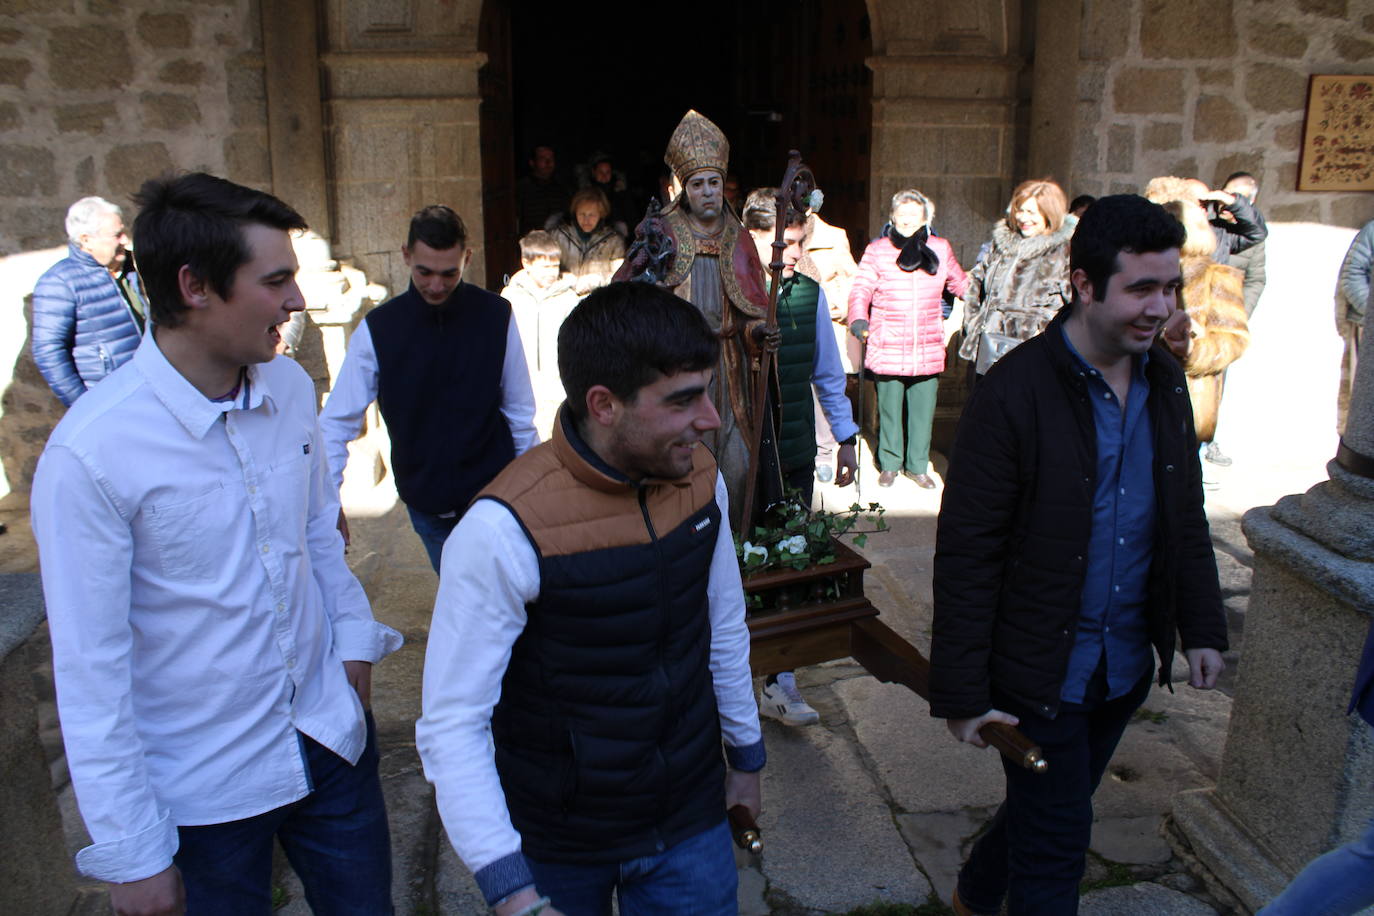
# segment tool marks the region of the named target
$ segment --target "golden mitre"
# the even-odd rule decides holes
[[[670,139],[664,159],[679,181],[684,184],[693,173],[706,168],[718,170],[723,177],[728,169],[729,145],[724,135],[715,124],[695,110],[689,110],[675,129]]]

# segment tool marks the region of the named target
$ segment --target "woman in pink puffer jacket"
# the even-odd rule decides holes
[[[848,320],[852,335],[868,342],[864,365],[876,380],[879,420],[879,486],[890,487],[900,471],[924,489],[933,489],[936,483],[927,475],[932,422],[940,373],[946,365],[941,294],[946,291],[962,298],[969,282],[948,241],[928,232],[935,205],[916,189],[898,191],[892,198],[890,222],[881,235],[866,247],[848,301]],[[901,422],[905,404],[906,423]]]

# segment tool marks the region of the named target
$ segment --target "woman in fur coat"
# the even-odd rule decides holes
[[[1225,369],[1243,354],[1249,341],[1243,292],[1244,275],[1239,269],[1215,262],[1212,257],[1216,242],[1205,211],[1185,188],[1170,200],[1158,201],[1184,224],[1188,235],[1181,252],[1183,283],[1179,298],[1191,321],[1191,342],[1184,366],[1193,408],[1197,437],[1200,444],[1210,443],[1214,437],[1223,390]]]
[[[1005,218],[994,225],[989,253],[969,273],[970,284],[965,299],[964,336],[959,355],[974,362],[980,375],[1011,347],[1039,333],[1071,297],[1069,277],[1069,243],[1073,226],[1065,220],[1067,204],[1063,190],[1053,181],[1039,180],[1023,182],[1013,193]],[[984,342],[985,332],[994,337]],[[980,345],[985,351],[980,359]]]

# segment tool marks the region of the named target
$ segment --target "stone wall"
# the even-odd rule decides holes
[[[0,251],[5,254],[62,243],[65,208],[83,195],[98,194],[124,206],[144,179],[168,169],[205,169],[259,186],[270,186],[257,0],[203,0],[193,5],[165,0],[3,0],[0,4],[0,211]]]
[[[1374,0],[1111,0],[1083,0],[1074,166],[1067,192],[1098,194],[1139,190],[1151,176],[1170,174],[1198,177],[1217,186],[1231,171],[1248,170],[1261,180],[1261,207],[1270,221],[1312,221],[1355,228],[1374,217],[1374,193],[1297,192],[1296,181],[1309,75],[1374,73]]]

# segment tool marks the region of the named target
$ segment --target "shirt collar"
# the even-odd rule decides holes
[[[218,402],[205,397],[168,361],[156,343],[155,335],[150,330],[143,338],[132,361],[157,397],[190,435],[197,439],[203,439],[210,429],[223,415],[235,410],[256,410],[266,402],[275,403],[270,387],[258,364],[247,365],[242,387],[233,401]]]
[[[1090,377],[1101,378],[1101,372],[1086,361],[1076,348],[1068,335],[1065,324],[1060,324],[1060,331],[1069,353],[1075,364],[1083,373]],[[1132,372],[1133,380],[1140,381],[1145,381],[1145,368],[1148,364],[1150,359],[1149,351],[1132,356]]]

